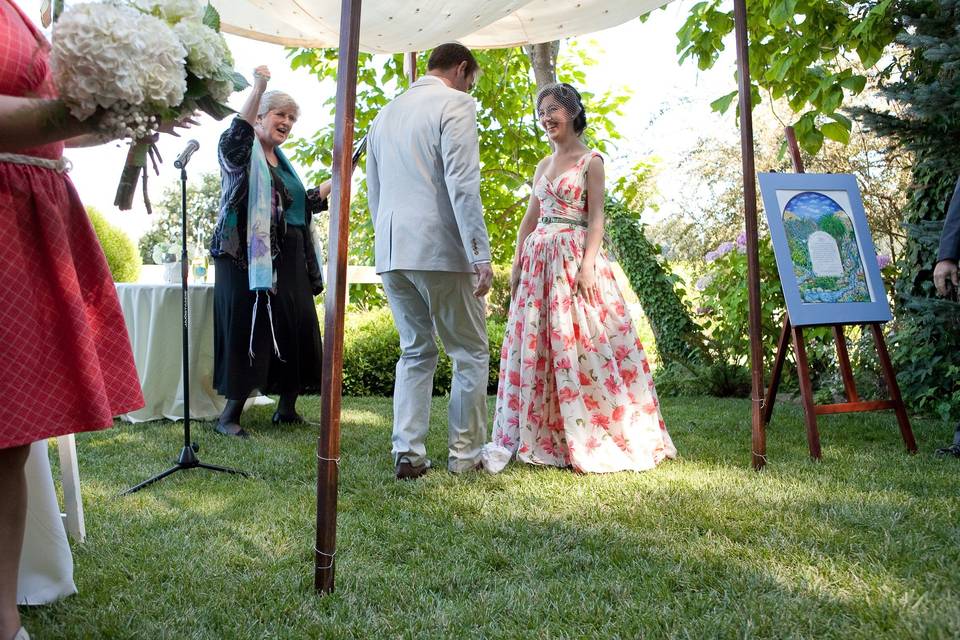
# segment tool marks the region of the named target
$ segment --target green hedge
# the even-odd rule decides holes
[[[617,258],[638,298],[655,336],[657,351],[662,364],[676,362],[686,365],[701,365],[707,360],[702,328],[692,319],[683,298],[682,289],[677,285],[679,278],[668,271],[660,262],[660,249],[646,238],[638,213],[632,211],[621,201],[608,196],[606,201],[607,233]]]
[[[87,212],[107,260],[110,271],[115,282],[134,282],[138,279],[142,264],[142,260],[136,245],[121,229],[110,224],[101,213],[91,207],[86,207]]]
[[[400,355],[399,338],[389,307],[382,307],[374,310],[348,313],[345,324],[342,394],[350,396],[392,396],[394,388],[396,363]],[[505,321],[491,317],[487,324],[490,347],[490,370],[488,384],[488,393],[496,393],[499,372],[500,352],[505,330]],[[434,395],[443,395],[449,392],[452,376],[451,363],[441,347],[433,388]]]
[[[493,279],[490,291],[487,297],[488,310],[488,314],[491,318],[506,321],[509,315],[510,295],[510,281],[511,265],[493,265]]]

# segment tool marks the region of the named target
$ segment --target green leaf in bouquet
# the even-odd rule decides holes
[[[208,2],[205,8],[204,15],[202,19],[203,24],[208,27],[219,33],[220,31],[220,16],[216,9]]]
[[[230,77],[234,84],[234,91],[241,91],[249,87],[250,85],[246,78],[240,73],[235,71],[230,71]]]
[[[204,79],[199,78],[189,71],[187,73],[187,89],[184,95],[185,99],[194,98],[199,98],[207,94],[208,92]]]
[[[221,120],[237,112],[229,107],[219,103],[212,99],[209,95],[205,95],[197,100],[197,107],[217,120]]]

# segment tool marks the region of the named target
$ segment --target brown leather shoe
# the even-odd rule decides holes
[[[395,475],[397,480],[414,480],[426,474],[430,468],[427,465],[415,466],[405,460],[398,463],[395,468]]]

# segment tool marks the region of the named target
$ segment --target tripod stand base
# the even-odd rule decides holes
[[[152,477],[121,493],[120,495],[128,495],[136,492],[152,484],[169,476],[178,471],[196,468],[206,469],[212,471],[239,475],[245,477],[251,477],[249,473],[240,470],[208,464],[201,462],[196,454],[197,447],[195,443],[188,446],[184,446],[175,465],[163,472]]]

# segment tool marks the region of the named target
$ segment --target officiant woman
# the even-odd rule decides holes
[[[214,387],[229,400],[214,429],[223,435],[247,437],[239,422],[244,404],[250,393],[279,394],[279,405],[272,418],[274,424],[303,423],[295,405],[299,394],[319,391],[321,370],[321,339],[314,298],[323,288],[321,269],[312,234],[312,214],[326,209],[331,186],[329,181],[307,191],[280,147],[287,140],[300,112],[294,99],[282,91],[266,91],[270,76],[269,68],[261,66],[254,71],[254,85],[241,110],[220,139],[219,150],[222,184],[220,211],[210,250],[215,262],[215,350]]]

